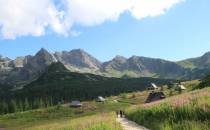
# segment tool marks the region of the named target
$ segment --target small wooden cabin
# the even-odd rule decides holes
[[[151,83],[151,85],[146,89],[150,90],[154,90],[158,89],[157,85],[153,83]]]
[[[98,102],[105,102],[106,100],[104,97],[100,96],[98,96],[96,100]]]
[[[148,103],[160,100],[165,99],[165,94],[162,92],[151,92],[147,98],[145,102],[146,103]]]
[[[70,107],[82,107],[82,103],[79,101],[73,101],[70,103]]]
[[[183,85],[180,84],[176,86],[176,90],[186,90],[186,87]]]

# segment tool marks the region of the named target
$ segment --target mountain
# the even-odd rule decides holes
[[[181,61],[177,62],[177,64],[178,64],[186,69],[190,69],[190,73],[188,73],[187,77],[191,79],[203,78],[204,77],[210,73],[210,52],[208,52],[203,55],[203,56],[195,58],[188,59]]]
[[[41,49],[36,55],[27,59],[27,63],[25,64],[23,68],[26,70],[34,72],[44,71],[45,68],[54,62],[58,62],[57,61],[53,55],[46,50],[45,49]]]
[[[40,76],[45,70],[45,68],[51,64],[51,63],[56,62],[56,61],[53,55],[46,50],[44,49],[42,49],[38,52],[37,52],[35,56],[18,57],[13,61],[9,61],[10,67],[9,72],[8,70],[3,81],[1,81],[5,84],[18,84],[16,85],[28,83],[33,80]],[[2,76],[3,74],[1,73],[0,75]],[[5,67],[4,68],[5,70]]]
[[[147,58],[145,57],[133,56],[128,59],[125,58],[120,56],[117,56],[112,60],[103,64],[103,66],[106,72],[108,73],[115,74],[128,75],[132,77],[134,76],[137,77],[151,77],[170,78],[178,78],[185,75],[186,71],[184,68],[176,64],[176,63],[160,59]]]
[[[203,56],[195,58],[188,59],[181,61],[180,61],[176,63],[182,66],[182,67],[191,69],[200,68],[210,68],[210,52],[208,52],[203,55]]]
[[[204,77],[206,74],[210,73],[210,52],[207,53],[200,57],[196,58],[187,59],[182,61],[176,62],[169,61],[161,59],[150,58],[137,56],[133,56],[129,58],[127,58],[118,55],[111,60],[106,62],[101,62],[83,50],[81,49],[77,49],[69,51],[66,51],[51,53],[44,49],[42,49],[33,56],[29,55],[24,57],[18,57],[14,60],[0,56],[0,83],[4,84],[19,85],[17,86],[27,84],[35,80],[46,71],[46,68],[53,63],[57,62],[61,62],[67,69],[73,72],[86,73],[90,73],[103,76],[110,77],[127,77],[125,78],[134,77],[152,77],[156,78],[179,79],[195,79]]]
[[[116,57],[111,60],[112,61],[104,62],[102,65],[102,67],[104,71],[112,73],[110,72],[114,70],[116,71],[120,71],[118,72],[123,71],[126,69],[124,65],[127,61],[127,59],[125,57],[121,56],[116,56]]]
[[[101,62],[97,60],[97,59],[90,55],[88,53],[81,49],[75,49],[77,50],[73,50],[69,52],[65,51],[61,52],[62,53],[58,52],[57,52],[54,54],[58,61],[62,62],[63,64],[71,70],[74,71],[82,71],[86,72],[97,71],[101,69]]]
[[[0,83],[3,83],[6,79],[7,78],[9,73],[10,73],[12,69],[11,60],[9,58],[5,57],[4,57],[0,55]]]
[[[4,57],[0,55],[0,71],[6,70],[4,71],[11,69],[11,65],[10,62],[12,60],[6,57]]]

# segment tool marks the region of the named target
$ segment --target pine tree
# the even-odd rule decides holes
[[[24,103],[21,101],[19,101],[18,105],[19,103],[18,108],[20,110],[17,110],[21,112],[24,111]]]
[[[44,108],[45,106],[43,101],[40,97],[39,102],[38,108]]]
[[[29,103],[27,97],[24,102],[24,111],[32,109]]]
[[[8,103],[4,101],[2,101],[2,111],[3,109],[2,114],[10,113],[9,112]]]
[[[8,106],[9,110],[9,112],[12,113],[17,112],[18,109],[17,104],[15,100],[11,100],[9,104],[9,108]]]

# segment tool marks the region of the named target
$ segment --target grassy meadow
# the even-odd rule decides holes
[[[119,123],[117,122],[116,121],[114,113],[101,113],[103,114],[98,114],[90,116],[87,116],[70,120],[68,119],[55,122],[54,122],[47,124],[38,125],[31,127],[29,127],[22,130],[122,130],[122,129]]]
[[[143,105],[129,109],[126,113],[127,118],[136,122],[139,124],[144,126],[153,130],[209,130],[210,128],[210,88],[206,88],[202,90],[197,90],[189,93],[185,93],[181,95],[172,97],[161,101]]]
[[[83,107],[81,108],[70,108],[68,104],[52,107],[34,110],[27,111],[25,112],[19,112],[11,114],[1,115],[0,118],[0,128],[2,127],[6,129],[7,130],[49,130],[47,129],[54,130],[119,130],[121,129],[115,119],[115,111],[121,109],[126,109],[129,105],[129,103],[125,103],[119,102],[108,101],[104,103],[98,103],[94,101],[86,101],[88,102],[83,102]]]

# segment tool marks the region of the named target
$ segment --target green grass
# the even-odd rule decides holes
[[[210,128],[210,93],[209,89],[205,89],[200,91],[196,91],[191,93],[184,94],[180,96],[174,97],[163,102],[157,105],[157,104],[145,106],[138,108],[131,109],[126,112],[126,115],[129,119],[134,121],[153,130],[209,130]]]
[[[55,122],[51,122],[47,124],[37,125],[32,127],[28,127],[22,130],[122,130],[122,129],[119,123],[116,122],[115,118],[114,113],[103,113],[101,114],[97,114],[95,115],[82,117],[74,119],[69,120],[69,119],[64,120]]]
[[[195,66],[192,62],[186,60],[184,61],[177,62],[178,64],[185,68],[193,69],[196,68],[196,64]]]
[[[1,115],[0,118],[0,126],[5,128],[9,130],[19,130],[21,129],[39,126],[41,125],[52,124],[59,122],[62,124],[62,123],[67,121],[68,120],[74,120],[76,119],[81,120],[81,118],[86,117],[90,117],[93,115],[98,115],[100,113],[109,113],[120,109],[124,109],[128,107],[129,105],[128,103],[124,103],[108,101],[104,103],[99,103],[92,101],[88,101],[90,102],[84,102],[83,105],[85,105],[81,108],[71,108],[67,106],[58,106],[47,108],[34,110],[23,112],[19,112],[11,114]],[[112,130],[111,128],[107,129],[109,125],[98,122],[100,123],[96,123],[93,125],[93,129],[91,126],[89,130],[97,130],[97,127],[103,127],[107,128],[104,130]],[[99,129],[102,130],[104,129]]]

